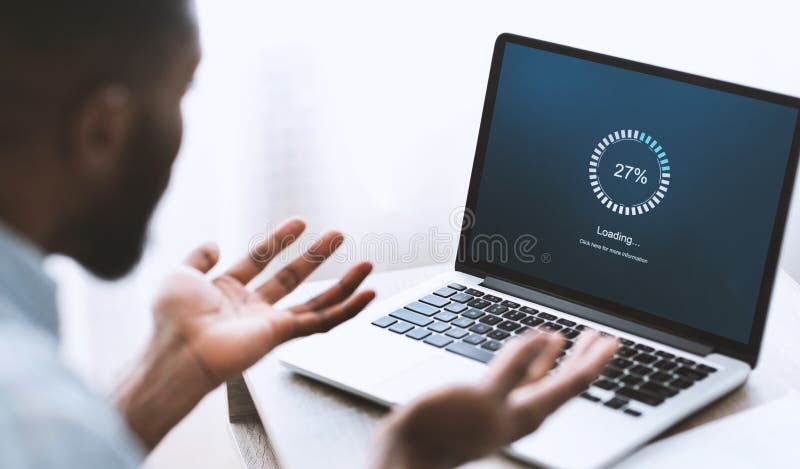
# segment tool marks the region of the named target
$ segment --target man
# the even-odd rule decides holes
[[[247,256],[213,279],[206,275],[220,257],[216,246],[208,243],[189,254],[185,266],[167,279],[154,304],[155,330],[139,364],[114,393],[113,405],[90,391],[59,362],[54,286],[41,269],[42,257],[53,252],[71,256],[100,278],[115,279],[127,273],[140,257],[149,218],[166,186],[182,137],[181,101],[200,58],[196,27],[189,0],[48,0],[5,4],[0,19],[0,338],[0,467],[134,467],[210,390],[235,377],[281,343],[295,337],[325,331],[357,314],[375,297],[372,291],[355,291],[372,268],[367,262],[354,265],[334,287],[301,304],[282,310],[272,306],[305,279],[342,243],[342,235],[334,231],[324,235],[304,254],[262,284],[250,284],[268,262],[302,233],[305,224],[296,218],[283,224],[258,249],[258,256]],[[611,341],[594,335],[583,338],[556,374],[547,375],[560,348],[560,338],[543,334],[511,342],[490,368],[486,379],[477,384],[454,387],[429,395],[389,417],[375,439],[374,467],[449,467],[488,453],[535,429],[547,415],[580,390],[600,371],[617,346]]]

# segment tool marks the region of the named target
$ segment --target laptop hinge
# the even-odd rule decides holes
[[[496,278],[487,276],[481,285],[503,293],[543,305],[617,329],[658,342],[698,355],[705,356],[713,352],[713,347],[624,319],[529,288]]]

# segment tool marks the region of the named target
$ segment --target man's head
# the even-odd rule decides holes
[[[100,277],[113,278],[125,274],[140,258],[148,221],[169,180],[170,171],[182,137],[181,100],[191,81],[200,53],[190,0],[33,0],[0,6],[0,198],[0,219],[21,231],[47,251],[68,254]]]

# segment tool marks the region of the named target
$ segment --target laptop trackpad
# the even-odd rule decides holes
[[[424,394],[447,385],[473,382],[482,378],[486,371],[486,365],[453,355],[453,357],[445,356],[427,360],[384,381],[377,386],[377,393],[382,399],[395,404],[404,405]]]

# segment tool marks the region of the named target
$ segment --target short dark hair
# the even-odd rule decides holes
[[[144,86],[158,74],[166,59],[171,46],[184,39],[187,31],[193,30],[190,0],[16,0],[0,5],[0,147],[23,142],[38,130],[52,124],[87,94],[103,84],[118,82],[134,86]]]

